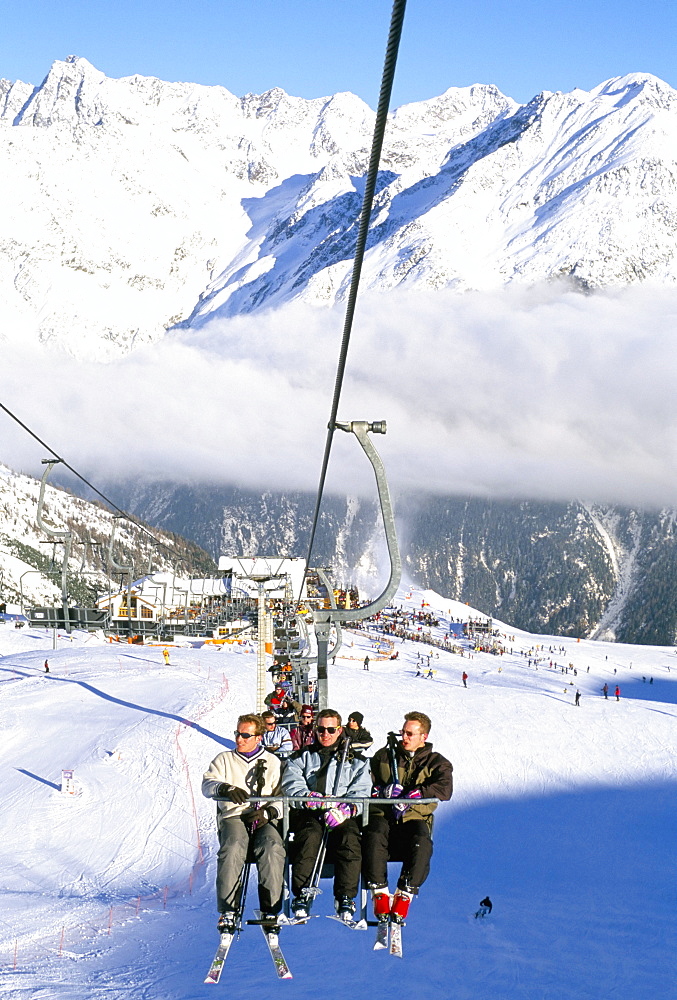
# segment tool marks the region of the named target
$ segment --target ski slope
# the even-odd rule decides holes
[[[325,918],[283,931],[282,944],[295,979],[279,984],[260,932],[250,927],[233,947],[218,990],[314,998],[321,982],[341,991],[381,998],[397,993],[460,1000],[485,996],[504,1000],[645,1000],[676,995],[675,820],[677,657],[673,648],[630,646],[532,635],[502,626],[513,654],[433,655],[434,679],[415,677],[417,655],[431,651],[421,644],[396,639],[397,661],[379,660],[368,636],[350,632],[330,674],[330,704],[345,714],[360,709],[378,747],[407,710],[424,710],[433,718],[432,743],[454,763],[455,796],[437,811],[432,875],[411,910],[404,934],[404,961],[372,952],[373,932],[352,932]],[[213,887],[215,868],[214,805],[200,796],[201,775],[212,758],[231,741],[237,715],[253,708],[256,658],[247,647],[171,648],[171,664],[164,667],[160,648],[109,644],[80,632],[52,647],[51,633],[0,626],[1,861],[0,996],[10,999],[194,1000],[213,990],[202,982],[217,943]],[[446,618],[467,615],[468,607],[416,590],[400,593],[397,602],[416,609],[424,601]],[[59,793],[62,768],[74,768],[81,794],[68,799]],[[495,902],[492,917],[480,922],[471,916],[486,893]],[[328,884],[315,912],[329,915],[333,905]],[[538,668],[523,654],[542,644]],[[609,701],[600,692],[605,680],[610,686]],[[371,659],[369,673],[361,665],[367,651]],[[578,674],[560,672],[572,662]]]

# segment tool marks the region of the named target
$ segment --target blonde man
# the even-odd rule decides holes
[[[453,788],[452,763],[434,750],[428,740],[432,721],[424,713],[410,712],[405,715],[399,741],[391,732],[388,744],[376,752],[370,762],[374,797],[393,799],[393,805],[371,805],[369,823],[363,834],[363,874],[373,896],[375,916],[379,919],[404,922],[410,903],[428,876],[433,848],[432,835],[434,804],[417,803],[420,798],[450,799]],[[388,890],[387,863],[391,857],[403,860],[395,894],[392,901]]]
[[[276,823],[281,813],[273,804],[256,803],[257,795],[280,795],[281,761],[261,745],[265,727],[260,715],[246,714],[239,717],[234,735],[236,748],[219,753],[203,776],[202,794],[217,801],[217,821],[219,841],[216,886],[219,933],[231,932],[238,927],[243,887],[241,875],[250,850],[256,864],[259,878],[259,903],[263,918],[274,922],[281,909],[285,858],[284,844]]]

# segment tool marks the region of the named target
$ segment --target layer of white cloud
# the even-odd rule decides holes
[[[491,293],[405,292],[361,296],[358,304],[339,415],[340,419],[388,420],[388,436],[375,439],[394,487],[477,495],[564,500],[575,498],[651,506],[674,506],[677,496],[677,423],[674,399],[677,380],[677,291],[639,286],[620,291],[583,295],[566,286],[554,285],[527,290],[514,288]],[[201,331],[176,334],[111,364],[75,363],[63,356],[26,350],[5,359],[0,376],[0,399],[77,469],[93,477],[123,476],[237,484],[258,489],[316,489],[334,383],[344,313],[294,304],[280,311],[212,323]],[[372,491],[370,468],[354,439],[336,435],[327,489]],[[0,460],[37,475],[44,450],[0,413]]]

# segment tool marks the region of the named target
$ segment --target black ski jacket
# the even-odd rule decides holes
[[[431,743],[426,743],[410,757],[398,742],[396,750],[398,781],[403,787],[403,797],[414,788],[419,788],[422,798],[437,798],[442,801],[450,800],[453,790],[453,767],[450,761],[439,753],[434,751]],[[386,746],[377,751],[371,760],[371,771],[374,788],[382,789],[392,781],[389,748]],[[424,819],[432,831],[432,814],[437,807],[435,803],[417,805],[414,799],[411,806],[402,817],[403,822],[419,819]],[[386,806],[373,804],[370,808],[371,815],[380,814],[389,815],[392,811]]]

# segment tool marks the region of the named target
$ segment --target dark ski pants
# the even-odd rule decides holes
[[[362,861],[360,829],[355,818],[345,820],[341,825],[329,832],[326,860],[334,862],[334,897],[347,896],[353,898],[357,895]],[[291,828],[295,836],[290,843],[290,853],[292,865],[292,891],[295,897],[304,888],[309,886],[325,829],[323,815],[307,810],[293,810],[291,820]]]
[[[240,878],[247,857],[256,864],[259,878],[259,905],[262,912],[277,913],[281,910],[285,859],[284,843],[277,828],[271,822],[259,828],[250,836],[244,823],[239,816],[220,820],[216,886],[218,911],[239,909],[243,887]]]
[[[433,844],[427,822],[423,820],[396,821],[385,816],[376,814],[371,816],[369,824],[363,832],[363,871],[365,882],[371,886],[388,885],[387,864],[389,860],[403,862],[397,886],[402,889],[409,887],[418,890],[428,877],[433,849]]]

